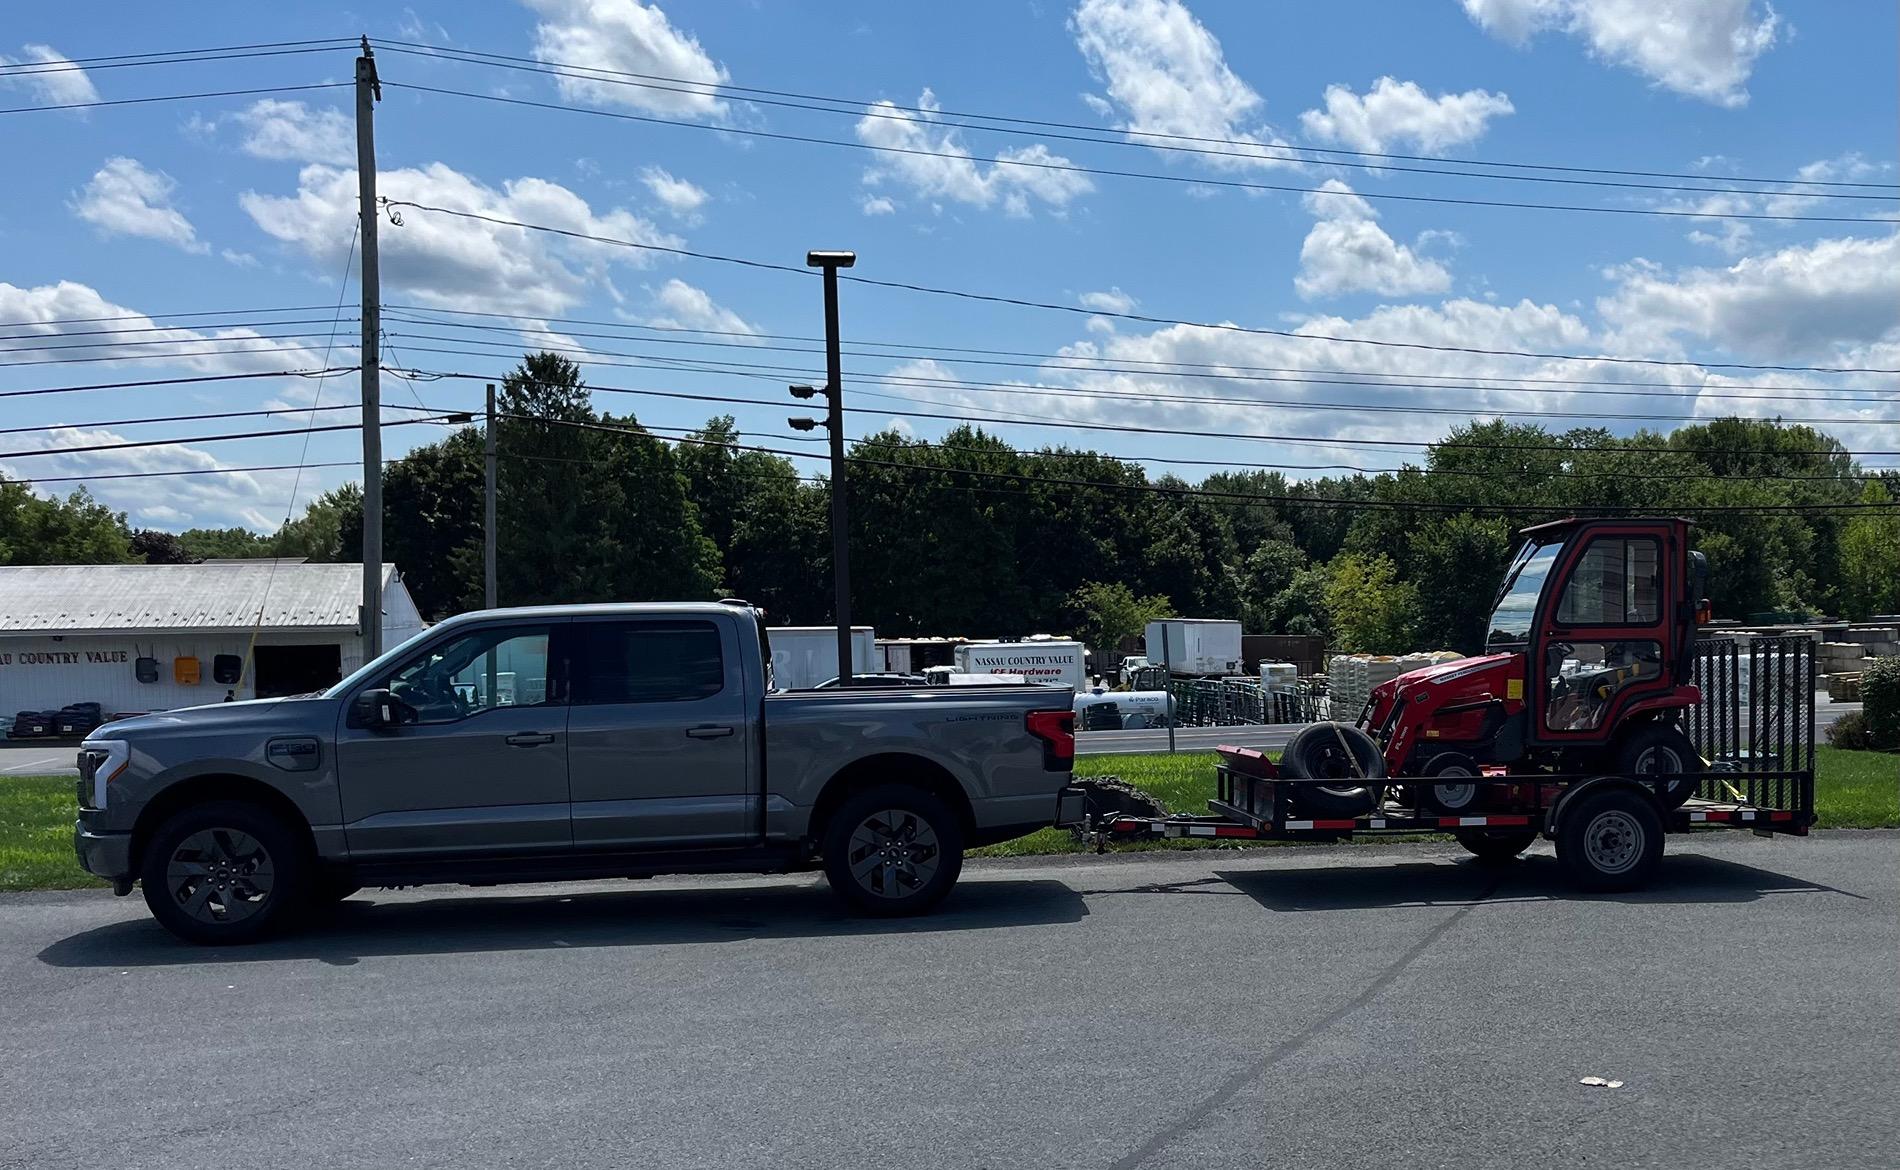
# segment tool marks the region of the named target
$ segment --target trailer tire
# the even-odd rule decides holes
[[[1537,832],[1530,830],[1480,830],[1455,834],[1459,844],[1474,856],[1480,865],[1498,865],[1505,864],[1516,858],[1536,840]]]
[[[1621,785],[1599,792],[1582,794],[1574,806],[1564,806],[1556,838],[1557,859],[1571,879],[1584,889],[1601,892],[1617,892],[1638,889],[1649,882],[1661,861],[1664,827],[1652,797]]]
[[[827,820],[820,852],[824,870],[833,892],[856,912],[875,917],[907,916],[927,911],[944,898],[957,881],[963,860],[964,832],[958,816],[943,799],[922,788],[901,782],[871,787],[846,798]]]
[[[1296,784],[1288,786],[1297,812],[1310,819],[1351,819],[1366,814],[1378,804],[1379,784],[1351,783],[1355,780],[1382,780],[1385,775],[1383,759],[1377,744],[1360,728],[1341,722],[1316,723],[1296,733],[1283,751],[1279,765],[1282,776],[1297,780],[1341,780],[1343,784]]]
[[[1446,752],[1433,757],[1425,766],[1423,772],[1425,779],[1416,785],[1419,803],[1442,816],[1459,816],[1467,814],[1481,803],[1484,791],[1477,781],[1482,778],[1481,769],[1471,757],[1460,752]]]
[[[1635,730],[1623,737],[1616,747],[1612,770],[1615,774],[1637,777],[1654,774],[1685,774],[1674,780],[1650,782],[1665,810],[1674,810],[1695,794],[1704,763],[1690,739],[1674,723],[1652,723]]]

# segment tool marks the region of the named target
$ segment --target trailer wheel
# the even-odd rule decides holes
[[[1654,723],[1627,734],[1617,745],[1613,771],[1618,774],[1638,777],[1648,775],[1679,775],[1674,780],[1651,782],[1666,810],[1677,808],[1694,795],[1704,764],[1694,745],[1675,724]]]
[[[1483,865],[1499,865],[1513,860],[1534,842],[1537,835],[1534,831],[1480,830],[1468,832],[1461,832],[1456,835],[1458,842]]]
[[[1574,807],[1564,807],[1556,839],[1557,858],[1573,881],[1586,889],[1607,892],[1634,890],[1648,883],[1659,864],[1663,849],[1663,824],[1652,799],[1625,786],[1582,796]]]
[[[1479,803],[1483,790],[1477,782],[1483,773],[1471,757],[1459,752],[1447,752],[1434,757],[1425,765],[1424,774],[1427,780],[1416,787],[1420,803],[1440,815],[1459,816],[1468,813]]]
[[[1366,785],[1363,780],[1382,780],[1385,774],[1382,756],[1376,743],[1362,729],[1345,723],[1329,722],[1310,725],[1294,735],[1284,750],[1279,765],[1282,775],[1294,779],[1347,781],[1343,784],[1290,784],[1295,808],[1304,816],[1316,819],[1351,819],[1371,811],[1377,803],[1380,785]]]
[[[884,917],[923,913],[942,899],[956,883],[962,865],[964,835],[958,817],[941,798],[909,783],[880,784],[849,797],[832,813],[824,831],[821,855],[826,876],[835,894],[861,914]]]

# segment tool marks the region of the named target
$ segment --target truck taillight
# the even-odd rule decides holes
[[[1072,769],[1075,752],[1074,724],[1075,720],[1073,709],[1041,710],[1029,712],[1025,718],[1026,729],[1044,744],[1044,764],[1047,771],[1068,771]]]

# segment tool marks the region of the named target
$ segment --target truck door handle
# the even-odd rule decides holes
[[[533,746],[549,744],[553,742],[555,738],[552,733],[517,733],[506,736],[505,742],[512,746]]]
[[[699,739],[707,739],[725,737],[733,735],[735,730],[732,726],[724,725],[701,725],[686,729],[685,734],[689,737]]]

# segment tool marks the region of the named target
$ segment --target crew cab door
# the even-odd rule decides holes
[[[386,687],[395,698],[396,724],[360,727],[348,701],[338,723],[337,763],[346,837],[353,857],[366,860],[391,855],[509,853],[571,849],[567,748],[568,709],[562,692],[559,636],[565,620],[458,625],[422,647],[383,678],[368,680],[359,691]]]
[[[755,835],[757,799],[749,784],[750,727],[762,698],[744,669],[736,618],[685,613],[680,616],[577,618],[574,622],[573,698],[568,725],[574,843],[578,849],[661,848],[683,844],[736,843]]]
[[[1540,600],[1528,668],[1534,743],[1595,745],[1609,741],[1622,712],[1644,696],[1669,692],[1675,685],[1670,662],[1675,601],[1683,586],[1679,579],[1685,556],[1679,535],[1669,526],[1604,524],[1585,527],[1574,535],[1558,559],[1554,580]]]

